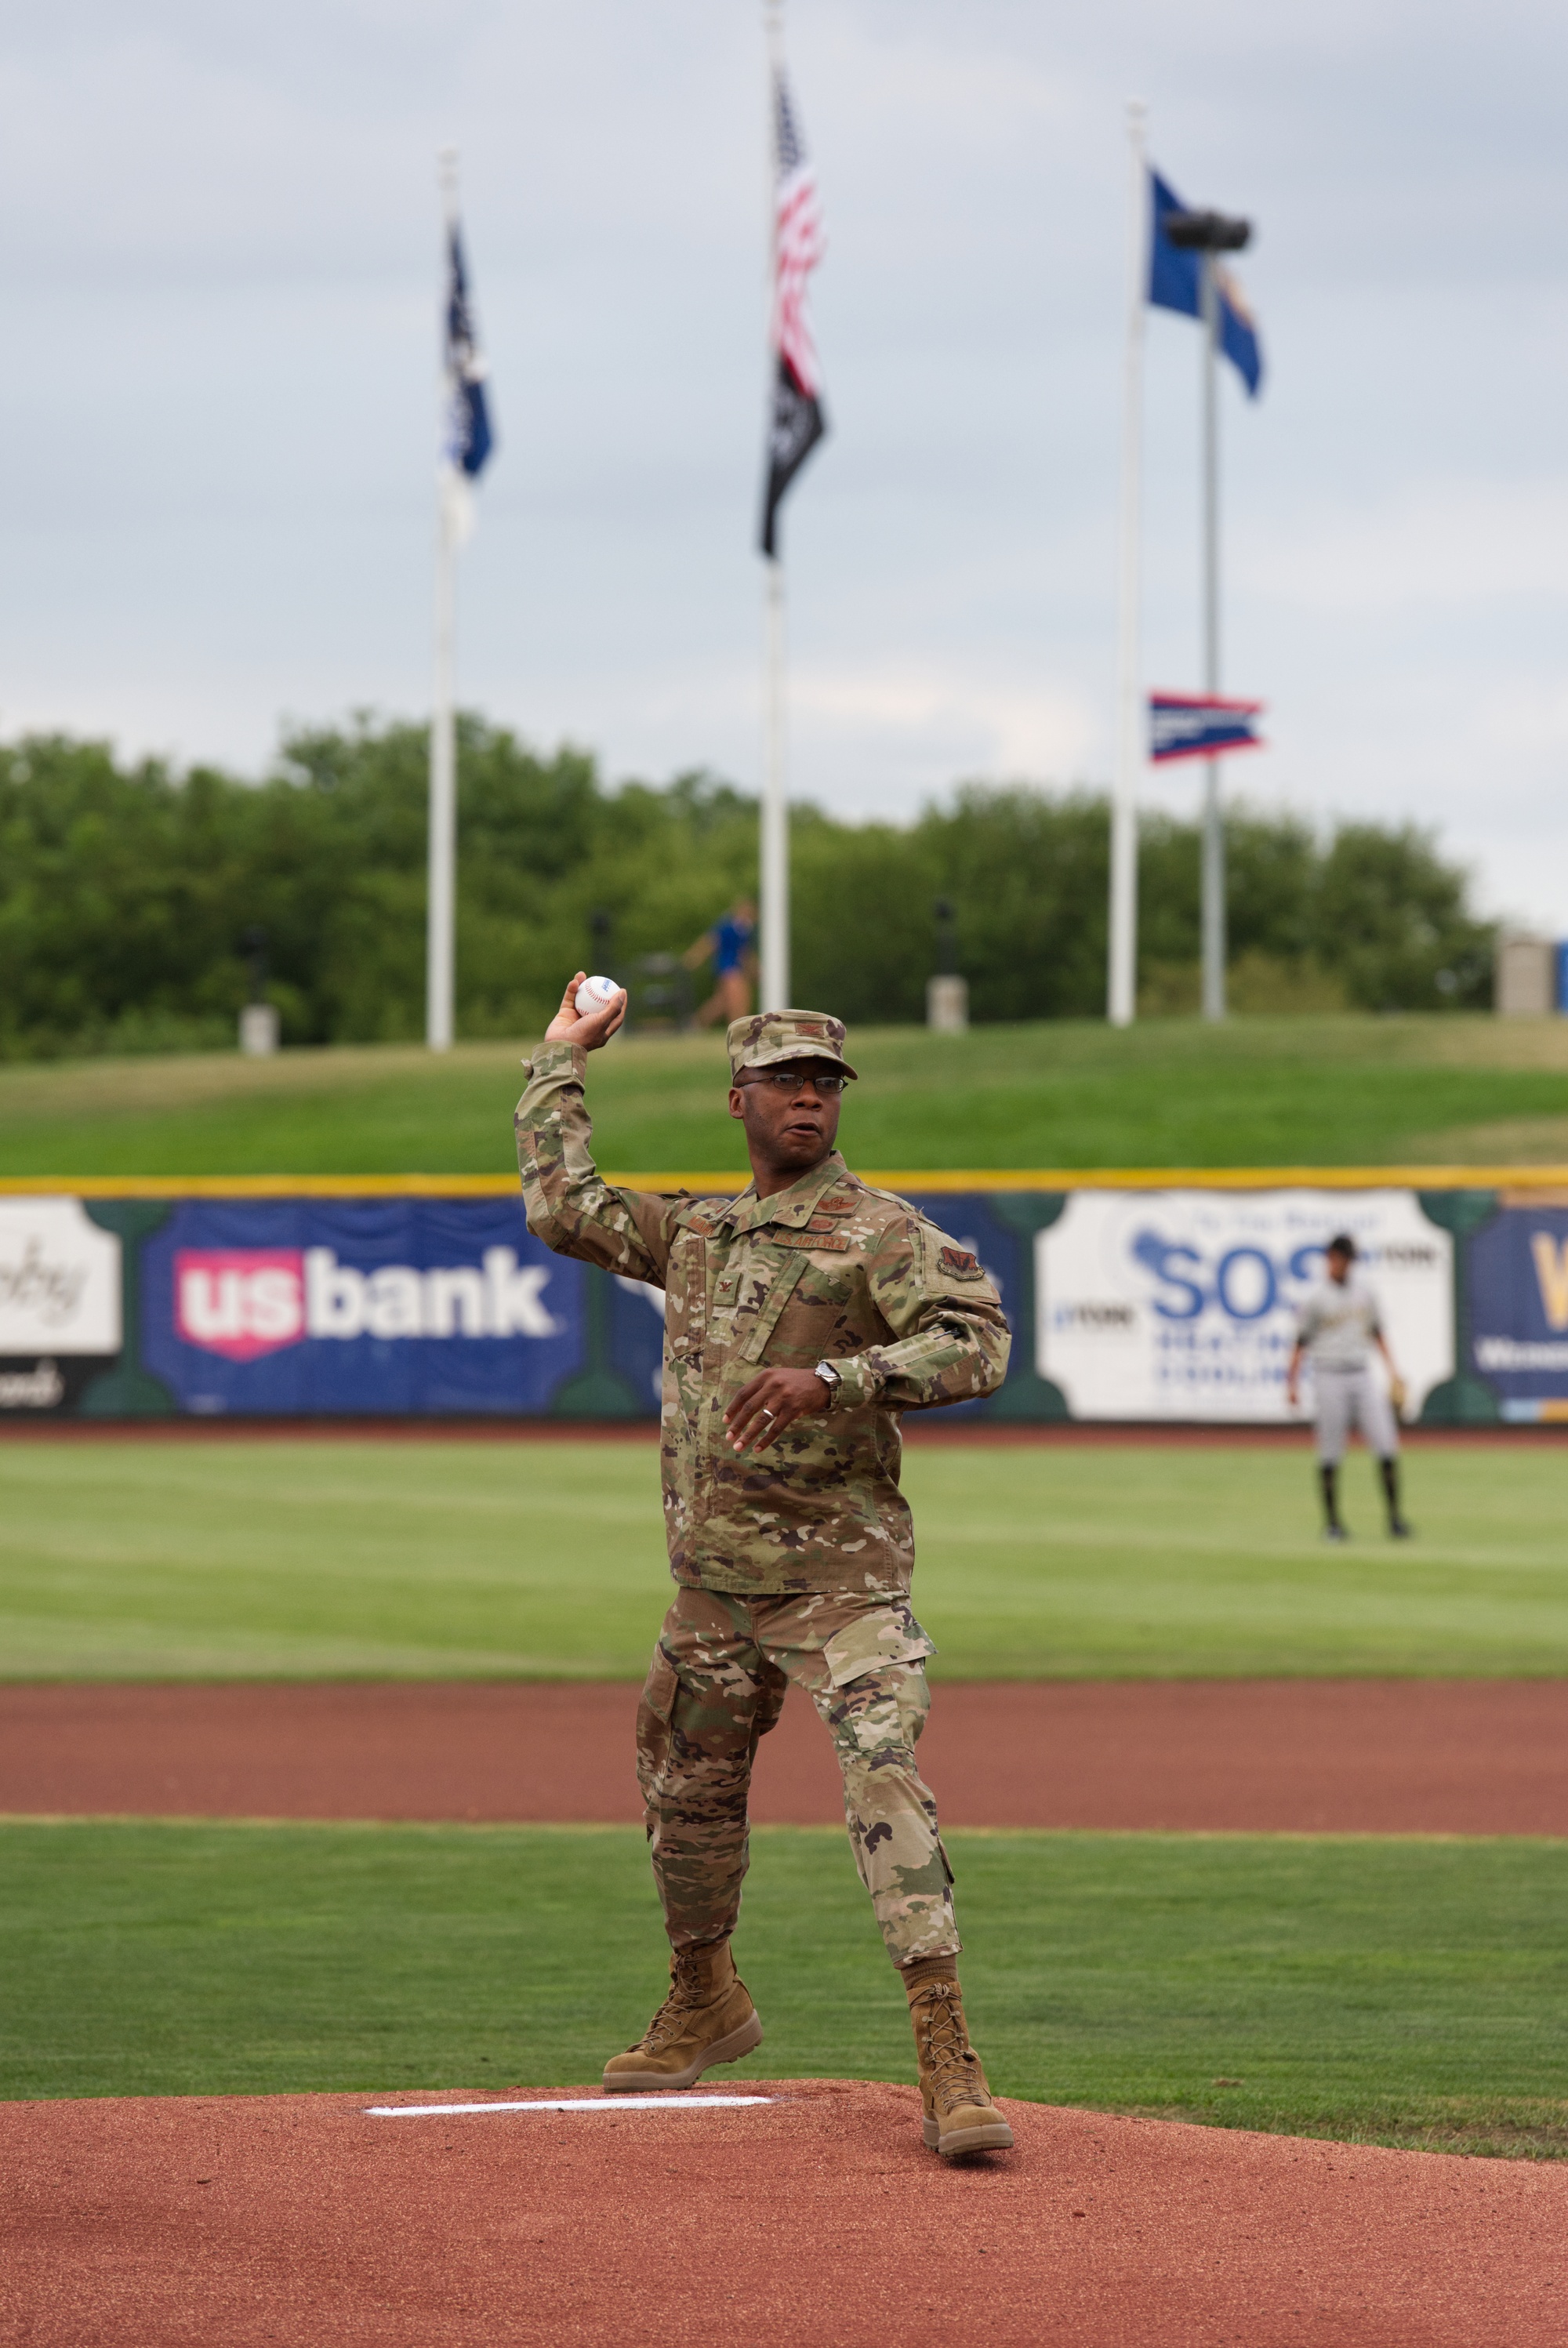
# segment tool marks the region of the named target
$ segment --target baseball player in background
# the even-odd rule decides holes
[[[934,1647],[910,1609],[913,1549],[910,1509],[900,1490],[901,1413],[990,1395],[1004,1380],[1011,1340],[996,1292],[978,1262],[903,1200],[859,1181],[834,1146],[843,1085],[854,1078],[837,1019],[795,1009],[739,1018],[728,1025],[729,1114],[743,1123],[753,1179],[736,1198],[669,1197],[608,1186],[594,1166],[584,1093],[585,1058],[620,1026],[625,997],[583,1016],[575,1009],[578,973],[531,1063],[515,1125],[529,1228],[552,1248],[665,1292],[661,1468],[674,1595],[638,1707],[637,1757],[651,1856],[672,1952],[670,1992],[638,2044],[606,2065],[607,2091],[681,2089],[758,2044],[763,2029],[729,1952],[748,1865],[748,1793],[758,1738],[774,1726],[790,1684],[807,1692],[834,1743],[854,1859],[908,2000],[916,2044],[925,2143],[945,2157],[1013,2144],[967,2034],[957,1973],[952,1877],[914,1751],[930,1704],[924,1664]]]
[[[1384,1337],[1376,1296],[1356,1270],[1357,1244],[1347,1232],[1331,1237],[1325,1250],[1326,1276],[1304,1302],[1286,1377],[1286,1400],[1295,1408],[1303,1355],[1310,1359],[1315,1385],[1317,1449],[1326,1540],[1338,1542],[1348,1539],[1338,1510],[1338,1472],[1350,1434],[1357,1427],[1378,1463],[1391,1538],[1408,1538],[1412,1529],[1399,1510],[1398,1414],[1404,1406],[1406,1390]],[[1369,1347],[1376,1345],[1389,1374],[1387,1390],[1370,1368]]]

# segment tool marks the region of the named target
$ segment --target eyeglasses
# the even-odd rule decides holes
[[[842,1075],[830,1072],[814,1073],[809,1076],[787,1070],[748,1070],[746,1081],[754,1085],[771,1086],[780,1094],[796,1092],[804,1085],[810,1085],[822,1096],[831,1097],[842,1092],[847,1080]]]

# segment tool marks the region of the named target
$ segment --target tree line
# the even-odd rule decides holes
[[[272,772],[259,784],[203,766],[180,775],[160,760],[122,763],[105,744],[48,735],[0,747],[0,1058],[230,1045],[259,931],[286,1044],[407,1040],[423,1035],[427,733],[421,726],[367,718],[288,734]],[[919,1021],[938,950],[935,901],[950,904],[955,956],[977,1021],[1099,1015],[1104,1001],[1109,818],[1102,795],[972,783],[907,826],[844,822],[812,806],[797,809],[793,835],[793,992],[859,1023]],[[757,809],[749,797],[704,772],[608,788],[590,755],[568,747],[542,758],[506,730],[468,715],[459,728],[459,1034],[472,1037],[528,1034],[554,1007],[564,971],[683,950],[733,898],[755,890]],[[1228,819],[1233,995],[1239,1009],[1439,1009],[1489,1002],[1493,932],[1470,908],[1467,878],[1418,827],[1344,822],[1322,833],[1294,817],[1235,808]],[[1139,987],[1150,1012],[1195,1007],[1199,948],[1199,844],[1196,826],[1154,813],[1141,822]]]

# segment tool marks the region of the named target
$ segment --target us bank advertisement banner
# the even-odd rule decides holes
[[[548,1411],[557,1387],[583,1360],[583,1265],[554,1256],[527,1232],[520,1200],[445,1200],[421,1198],[346,1201],[181,1202],[141,1249],[142,1362],[167,1388],[178,1411],[197,1414],[526,1414]]]
[[[1036,1351],[1038,1374],[1059,1388],[1072,1418],[1286,1423],[1285,1378],[1300,1303],[1323,1274],[1323,1243],[1341,1229],[1356,1237],[1364,1274],[1378,1296],[1388,1344],[1410,1389],[1408,1414],[1416,1417],[1428,1393],[1453,1374],[1452,1239],[1430,1222],[1409,1190],[1083,1191],[1068,1196],[1060,1217],[1036,1240]]]
[[[1470,1365],[1497,1397],[1501,1417],[1516,1422],[1568,1419],[1568,1204],[1508,1204],[1470,1241]]]
[[[141,1363],[165,1387],[176,1412],[201,1415],[554,1415],[593,1417],[657,1416],[663,1357],[663,1292],[555,1255],[527,1231],[520,1194],[492,1199],[178,1202],[140,1251]],[[983,1258],[1009,1304],[1021,1291],[1020,1241],[977,1198],[926,1200],[927,1209]]]

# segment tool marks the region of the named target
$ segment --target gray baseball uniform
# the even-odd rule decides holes
[[[1326,1278],[1312,1291],[1300,1310],[1297,1335],[1312,1365],[1315,1385],[1318,1457],[1327,1466],[1342,1460],[1351,1431],[1358,1426],[1371,1450],[1381,1459],[1395,1457],[1398,1447],[1397,1425],[1387,1392],[1370,1366],[1372,1342],[1381,1334],[1380,1315],[1374,1292],[1353,1267],[1344,1284]]]

